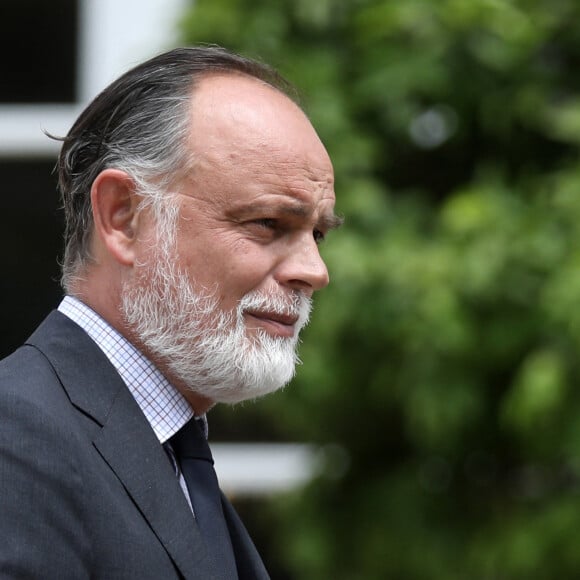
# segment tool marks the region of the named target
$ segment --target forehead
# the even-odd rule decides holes
[[[191,116],[191,131],[189,145],[195,158],[201,161],[226,160],[242,164],[262,163],[266,169],[276,170],[278,165],[293,163],[302,164],[305,171],[314,174],[325,173],[332,176],[332,165],[325,149],[309,120],[300,108],[284,94],[256,79],[240,75],[221,75],[203,78],[197,86],[192,99]]]
[[[287,201],[290,197],[304,206],[316,207],[321,204],[328,206],[334,205],[333,169],[327,152],[307,117],[296,104],[280,92],[256,79],[238,75],[221,76],[202,78],[193,95],[191,110],[191,131],[188,144],[191,154],[192,166],[188,181],[194,185],[188,193],[209,203],[226,203],[230,205],[239,201],[258,204]]]

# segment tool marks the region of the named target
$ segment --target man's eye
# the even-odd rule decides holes
[[[277,220],[272,218],[260,218],[262,219],[257,219],[252,222],[253,223],[267,229],[276,229],[277,227]]]

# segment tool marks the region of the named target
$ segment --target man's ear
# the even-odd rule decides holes
[[[138,222],[138,205],[140,200],[133,179],[125,172],[115,169],[104,169],[94,181],[91,190],[91,199],[95,232],[95,237],[107,250],[110,255],[118,262],[124,265],[132,265],[135,259],[134,248]]]

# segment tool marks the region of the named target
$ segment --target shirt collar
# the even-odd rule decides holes
[[[181,393],[170,383],[151,361],[92,309],[78,299],[67,295],[57,309],[81,327],[105,354],[126,384],[162,445],[169,439],[194,416],[193,410]],[[202,416],[204,429],[207,436],[207,420]]]

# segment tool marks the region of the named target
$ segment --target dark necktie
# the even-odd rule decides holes
[[[210,449],[206,439],[202,432],[197,420],[191,419],[182,429],[171,438],[171,443],[186,483],[196,520],[202,535],[205,540],[211,561],[218,578],[226,580],[238,578],[231,540],[222,509],[221,496]]]

